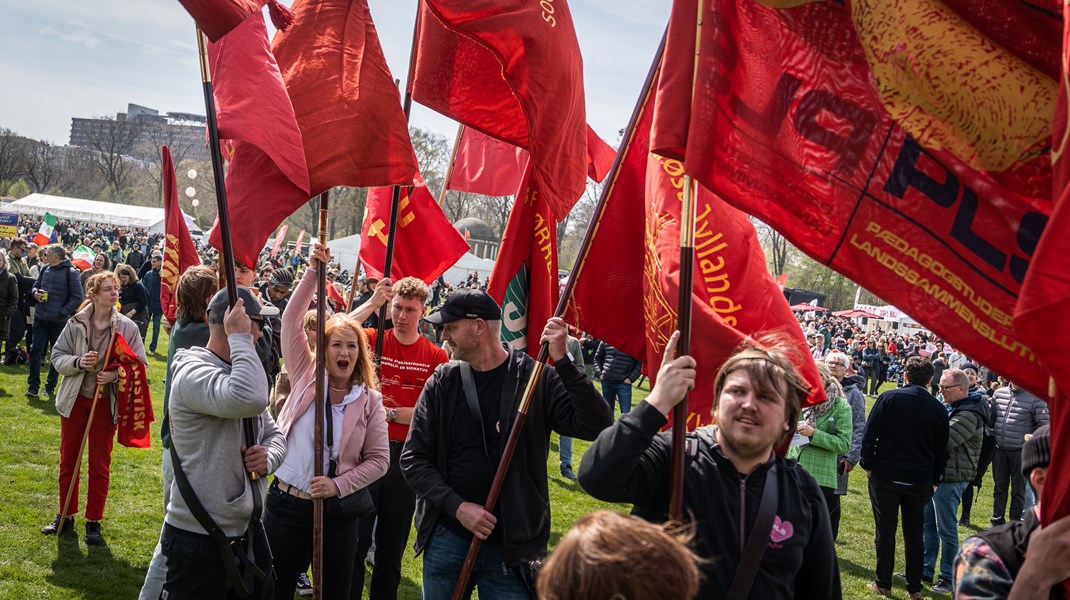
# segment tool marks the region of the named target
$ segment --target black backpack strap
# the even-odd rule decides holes
[[[779,491],[777,466],[774,461],[767,473],[763,487],[762,497],[751,532],[746,541],[740,563],[726,597],[729,600],[743,600],[749,597],[752,585],[770,537],[770,533],[774,522]]]
[[[496,464],[491,459],[486,440],[481,413],[478,400],[478,394],[471,367],[469,363],[460,360],[459,367],[467,404],[470,414],[475,421],[481,433],[485,454],[491,467],[496,469]]]

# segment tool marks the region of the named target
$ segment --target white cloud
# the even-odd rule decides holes
[[[47,37],[54,37],[66,42],[88,48],[95,48],[101,40],[101,38],[92,34],[88,29],[82,28],[69,28],[61,29],[53,25],[48,25],[38,30],[39,35]]]

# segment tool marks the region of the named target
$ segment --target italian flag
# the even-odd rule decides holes
[[[40,246],[48,245],[54,241],[54,228],[57,221],[57,217],[49,213],[45,213],[38,234],[34,237],[32,241]]]
[[[89,248],[83,245],[80,245],[73,251],[72,264],[82,271],[86,271],[92,268],[95,257],[95,253]]]

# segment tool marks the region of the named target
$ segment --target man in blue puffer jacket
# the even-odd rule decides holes
[[[83,299],[83,292],[78,271],[73,268],[62,245],[54,244],[42,249],[39,254],[46,265],[31,291],[36,304],[26,397],[37,398],[40,382],[40,371],[46,351],[59,337],[68,320],[77,310]],[[50,364],[45,391],[52,397],[58,381],[58,372]]]

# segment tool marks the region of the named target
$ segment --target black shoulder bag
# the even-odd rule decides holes
[[[324,512],[327,517],[334,518],[349,519],[369,517],[375,515],[375,507],[368,488],[364,487],[350,494],[343,496],[335,496],[324,499]],[[329,458],[333,452],[333,418],[328,399],[325,414],[325,436]],[[337,474],[337,465],[335,460],[330,458],[327,476],[333,479]]]
[[[262,502],[256,481],[251,482],[254,499],[254,509],[245,535],[235,538],[228,538],[215,522],[201,503],[185,474],[175,447],[172,422],[172,442],[170,446],[170,453],[173,465],[174,478],[183,499],[197,521],[216,544],[223,561],[228,583],[237,596],[242,599],[250,598],[256,588],[256,583],[274,575],[270,571],[266,573],[257,566],[255,562],[253,536],[265,536],[261,520]],[[262,586],[262,598],[267,596],[272,590],[271,586]]]

